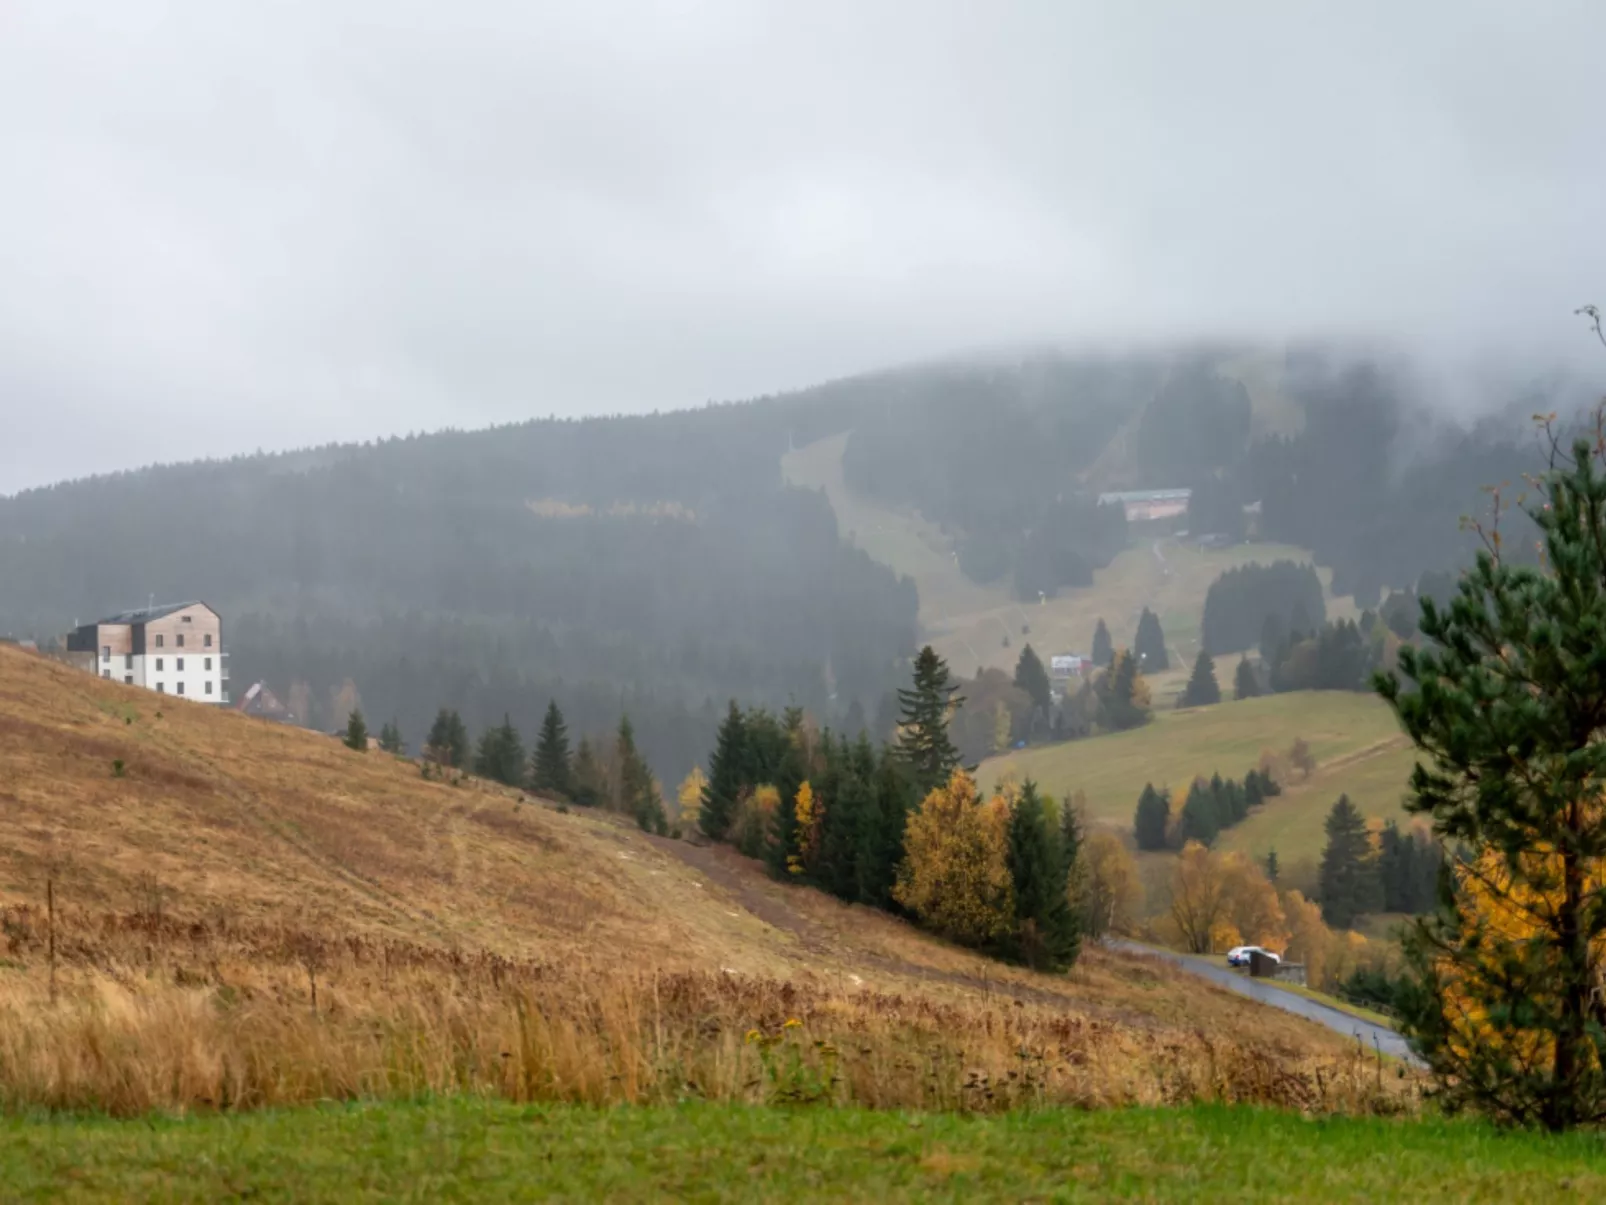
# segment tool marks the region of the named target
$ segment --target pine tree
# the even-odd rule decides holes
[[[1145,607],[1141,613],[1133,647],[1141,671],[1147,673],[1162,672],[1169,668],[1169,659],[1164,636],[1157,615]]]
[[[529,786],[532,791],[548,793],[565,799],[572,798],[574,787],[566,725],[555,700],[550,700],[530,763]]]
[[[1265,861],[1265,872],[1267,880],[1274,885],[1278,882],[1280,868],[1276,852],[1274,848],[1268,851]]]
[[[946,783],[960,763],[960,757],[949,735],[948,726],[952,714],[963,701],[956,684],[951,683],[947,663],[928,645],[921,650],[915,664],[913,688],[897,692],[901,710],[898,747],[913,769],[916,785],[922,795]]]
[[[1099,617],[1092,642],[1091,659],[1095,666],[1101,668],[1108,667],[1113,657],[1114,649],[1110,634],[1103,619]]]
[[[1234,694],[1236,699],[1243,700],[1260,696],[1262,692],[1258,674],[1245,655],[1240,660],[1235,673]]]
[[[1191,676],[1180,702],[1181,707],[1195,707],[1216,704],[1221,701],[1221,692],[1216,679],[1213,660],[1202,648],[1196,660]]]
[[[722,841],[727,837],[743,787],[751,784],[745,781],[743,772],[747,758],[745,720],[736,703],[731,700],[727,715],[718,732],[715,749],[709,763],[709,775],[699,819],[699,827],[711,840]]]
[[[1150,784],[1146,783],[1138,802],[1134,820],[1134,835],[1138,849],[1146,851],[1164,850],[1168,842],[1171,813],[1169,792],[1158,791]]]
[[[343,743],[349,748],[356,751],[366,751],[368,747],[368,735],[366,725],[360,710],[354,710],[350,712]]]
[[[1079,927],[1068,898],[1069,872],[1057,826],[1050,825],[1047,808],[1034,783],[1027,780],[1011,803],[1008,830],[1008,862],[1015,904],[1015,954],[1036,969],[1063,969],[1073,962],[1079,949]]]
[[[488,729],[482,736],[476,752],[474,771],[479,776],[510,786],[519,786],[524,772],[525,756],[522,741],[517,730],[511,723],[510,717],[504,715],[504,724]]]
[[[661,790],[635,744],[633,727],[628,717],[622,715],[616,735],[615,760],[619,768],[619,808],[633,817],[641,829],[661,835],[667,832],[667,821],[663,807]]]
[[[583,736],[576,751],[572,773],[573,801],[587,807],[600,807],[608,798],[610,793],[607,773],[589,738]]]
[[[1216,800],[1207,783],[1201,779],[1195,779],[1185,800],[1180,819],[1180,835],[1184,843],[1188,841],[1196,841],[1207,847],[1213,843],[1221,827]]]
[[[394,719],[382,725],[379,741],[379,745],[382,750],[393,755],[402,755],[405,751],[405,745],[398,726]]]
[[[1350,929],[1359,917],[1380,910],[1382,901],[1378,869],[1364,818],[1346,796],[1342,794],[1331,810],[1325,823],[1327,841],[1320,867],[1320,902],[1324,921],[1333,929]]]
[[[1014,673],[1014,684],[1029,696],[1041,715],[1047,717],[1052,707],[1051,682],[1042,662],[1029,643],[1023,646]]]

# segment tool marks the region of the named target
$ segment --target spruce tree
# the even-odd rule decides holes
[[[1074,961],[1079,943],[1077,922],[1069,905],[1067,869],[1056,826],[1050,825],[1045,802],[1029,779],[1012,802],[1008,830],[1007,860],[1014,891],[1015,923],[1014,945],[1017,956],[1036,969],[1062,969]]]
[[[877,757],[867,739],[855,747],[855,758],[861,765],[874,758],[872,774],[875,797],[874,824],[862,830],[859,861],[860,899],[876,906],[898,908],[892,894],[904,853],[904,838],[908,817],[920,801],[912,769],[891,744],[884,745]]]
[[[379,738],[379,746],[383,751],[396,755],[401,755],[405,750],[405,745],[398,726],[395,720],[389,720],[382,726]]]
[[[349,748],[356,751],[366,751],[368,747],[368,735],[366,725],[360,710],[354,710],[350,712],[344,738],[344,744]]]
[[[1138,670],[1137,658],[1125,649],[1115,654],[1112,666],[1098,675],[1093,684],[1098,704],[1098,719],[1101,726],[1112,731],[1120,731],[1144,725],[1151,718],[1148,689]]]
[[[523,775],[525,758],[522,741],[509,716],[504,715],[504,724],[488,729],[482,736],[477,749],[474,770],[477,775],[509,786],[519,786]]]
[[[569,744],[565,722],[555,700],[550,700],[530,764],[529,784],[530,790],[552,794],[567,799],[573,797],[574,789]]]
[[[1246,655],[1241,658],[1235,671],[1234,694],[1237,701],[1260,696],[1262,692],[1258,674]]]
[[[1169,668],[1169,659],[1164,636],[1157,615],[1145,606],[1141,613],[1133,647],[1141,671],[1145,673],[1161,672]]]
[[[647,764],[635,745],[633,726],[627,716],[622,716],[616,734],[615,758],[619,775],[619,808],[634,818],[641,829],[661,835],[667,832],[667,821],[663,807],[661,792]]]
[[[950,679],[947,664],[927,644],[916,658],[913,688],[899,691],[900,715],[899,750],[912,768],[916,784],[922,796],[945,783],[960,763],[960,756],[949,735],[948,726],[952,714],[963,701]]]
[[[1099,668],[1104,668],[1108,666],[1113,658],[1114,648],[1111,637],[1104,620],[1099,617],[1092,642],[1091,653],[1091,659],[1094,665]]]
[[[1030,697],[1034,705],[1045,718],[1052,708],[1052,698],[1050,678],[1041,661],[1030,643],[1023,645],[1014,673],[1014,684]]]
[[[1134,833],[1136,844],[1140,850],[1153,851],[1163,850],[1167,844],[1170,821],[1170,800],[1168,791],[1157,791],[1151,784],[1146,783],[1137,805],[1134,820]]]
[[[608,797],[609,789],[606,770],[589,738],[583,736],[577,748],[572,773],[573,801],[585,807],[597,807],[602,805]]]
[[[1257,806],[1263,801],[1262,779],[1258,770],[1252,769],[1246,773],[1243,786],[1243,795],[1245,802],[1245,809]]]
[[[1382,903],[1378,868],[1364,818],[1346,796],[1342,794],[1329,813],[1325,825],[1327,840],[1320,867],[1319,896],[1324,921],[1334,929],[1350,929],[1359,917],[1379,911]]]
[[[1275,886],[1277,884],[1280,873],[1280,868],[1275,848],[1268,851],[1265,861],[1265,872],[1267,880]]]
[[[1207,783],[1201,779],[1195,779],[1185,800],[1180,819],[1180,835],[1184,843],[1193,839],[1208,847],[1214,842],[1222,826],[1216,800]]]
[[[1202,648],[1196,660],[1191,676],[1179,704],[1185,707],[1195,707],[1215,704],[1221,702],[1221,692],[1216,679],[1213,659]]]
[[[705,787],[699,825],[706,836],[717,841],[725,840],[734,817],[742,788],[753,785],[745,780],[744,769],[747,759],[745,719],[733,699],[718,732],[715,749],[710,760],[708,781]]]
[[[461,769],[466,766],[468,759],[468,736],[466,726],[457,711],[443,707],[439,711],[429,733],[426,743],[426,755],[441,764],[452,768]]]

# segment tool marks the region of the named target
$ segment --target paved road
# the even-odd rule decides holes
[[[1114,949],[1171,961],[1185,970],[1259,1002],[1288,1011],[1358,1040],[1368,1049],[1378,1048],[1384,1053],[1414,1064],[1421,1062],[1409,1048],[1404,1038],[1392,1029],[1374,1024],[1294,993],[1277,988],[1264,981],[1254,980],[1227,967],[1222,959],[1182,954],[1113,939],[1109,944]]]

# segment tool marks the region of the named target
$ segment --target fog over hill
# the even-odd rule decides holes
[[[1459,370],[1445,397],[1467,407],[1488,370],[1468,357],[1547,363],[1577,351],[1567,315],[1606,288],[1595,49],[1606,40],[1606,9],[1578,0],[1539,5],[1189,4],[890,2],[526,5],[480,0],[452,6],[355,0],[273,4],[20,0],[0,24],[0,264],[0,492],[139,464],[530,418],[669,408],[796,388],[886,365],[1030,340],[1382,338]]]

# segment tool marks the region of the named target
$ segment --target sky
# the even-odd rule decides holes
[[[1495,353],[1523,363],[1583,353],[1579,304],[1606,300],[1606,125],[1598,90],[1606,7],[1595,0],[1385,3],[778,0],[547,3],[512,0],[0,0],[0,494],[71,477],[168,461],[544,416],[668,409],[803,386],[851,372],[974,349],[1093,339],[1361,337],[1389,340],[1458,366]],[[1477,372],[1445,372],[1440,403],[1473,406]]]

